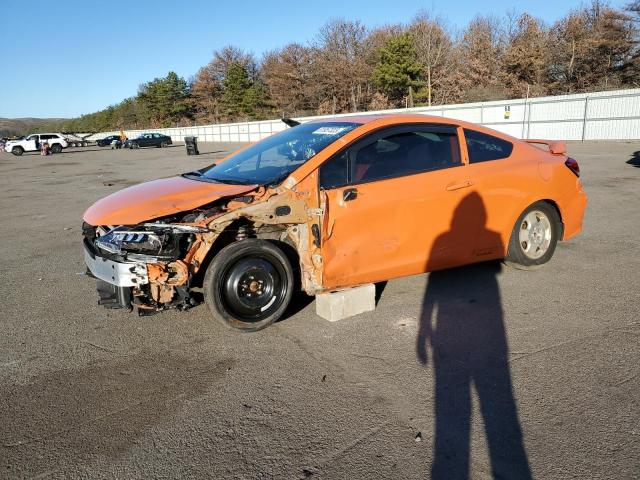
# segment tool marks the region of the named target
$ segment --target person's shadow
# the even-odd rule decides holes
[[[476,392],[485,430],[493,477],[508,479],[532,479],[525,450],[513,392],[508,359],[508,349],[499,288],[496,276],[502,267],[497,261],[469,266],[430,273],[421,315],[416,348],[418,360],[424,365],[428,364],[428,350],[430,346],[435,378],[435,439],[431,478],[452,480],[469,478],[470,434],[472,411],[472,390]],[[501,245],[500,235],[486,228],[486,211],[481,197],[476,193],[471,193],[464,198],[456,209],[450,230],[436,239],[431,252],[442,252],[444,248],[458,243],[463,235],[473,247],[475,239],[482,238],[485,245]]]

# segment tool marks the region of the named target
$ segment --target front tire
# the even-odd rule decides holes
[[[534,270],[546,263],[551,259],[555,251],[562,227],[560,218],[554,207],[545,202],[537,202],[527,208],[520,216],[516,222],[512,231],[507,256],[505,260],[506,264],[517,269],[526,270]]]
[[[18,146],[12,148],[11,153],[16,156],[20,156],[24,153],[24,149],[22,147]]]
[[[246,332],[253,332],[267,327],[280,318],[286,310],[291,300],[294,288],[294,277],[292,268],[288,258],[282,250],[270,242],[257,239],[247,239],[227,245],[214,257],[206,272],[204,280],[204,294],[206,303],[215,317],[227,326]]]

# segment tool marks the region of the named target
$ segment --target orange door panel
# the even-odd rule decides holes
[[[458,235],[432,252],[435,240],[450,229],[452,215],[473,184],[466,176],[466,165],[455,167],[324,191],[326,207],[322,246],[324,264],[323,287],[328,288],[366,283],[420,273],[425,271],[465,263],[470,257],[469,240],[473,235],[472,231],[458,230]],[[344,199],[347,190],[356,191],[350,194],[351,198]]]

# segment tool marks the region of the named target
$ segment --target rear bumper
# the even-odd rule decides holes
[[[567,240],[577,235],[582,232],[584,218],[587,202],[587,196],[578,180],[578,192],[566,201],[562,212],[564,228],[563,240]]]

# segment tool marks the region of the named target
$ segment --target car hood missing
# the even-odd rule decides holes
[[[244,194],[255,189],[258,185],[233,185],[192,180],[182,177],[171,177],[147,182],[126,188],[99,200],[86,211],[83,217],[85,222],[92,225],[134,225],[148,220],[190,210],[212,202],[223,197],[231,197]]]

